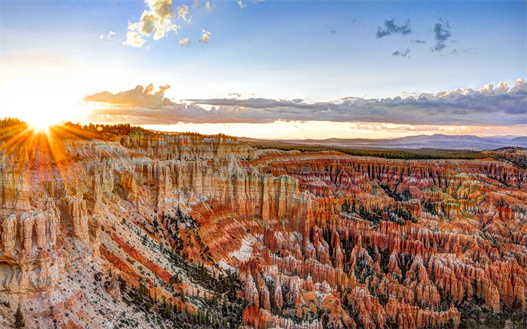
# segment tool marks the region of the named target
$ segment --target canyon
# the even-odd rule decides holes
[[[158,134],[141,130],[137,133],[85,137],[29,136],[36,141],[3,142],[0,151],[0,327],[11,327],[15,306],[21,305],[28,328],[283,328],[294,329],[349,328],[464,328],[481,322],[489,328],[496,316],[512,325],[511,316],[527,312],[527,170],[496,159],[454,160],[406,160],[351,156],[337,152],[306,152],[256,148],[226,135]]]

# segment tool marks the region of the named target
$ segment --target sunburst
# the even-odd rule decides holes
[[[31,124],[14,119],[5,119],[0,121],[0,161],[4,162],[7,168],[19,171],[25,175],[28,180],[35,175],[45,179],[52,179],[56,175],[64,176],[69,170],[76,170],[78,174],[86,176],[86,173],[71,159],[63,142],[65,140],[78,140],[82,142],[98,137],[72,125],[59,125],[32,123]]]

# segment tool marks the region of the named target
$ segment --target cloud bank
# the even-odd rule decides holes
[[[198,123],[268,123],[278,121],[318,121],[387,123],[421,125],[481,125],[494,126],[523,125],[527,124],[527,83],[520,78],[512,88],[502,81],[495,87],[491,84],[476,90],[468,88],[433,94],[424,93],[403,98],[399,97],[380,99],[369,99],[357,97],[347,97],[337,101],[309,103],[299,99],[291,100],[279,100],[260,98],[238,99],[190,99],[183,103],[177,103],[163,96],[169,86],[161,86],[157,92],[151,84],[146,87],[138,86],[131,90],[115,93],[106,91],[87,96],[83,100],[102,104],[102,108],[94,111],[89,119],[98,122],[129,122],[133,124],[171,124],[179,122]]]

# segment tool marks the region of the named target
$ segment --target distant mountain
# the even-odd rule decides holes
[[[511,140],[515,143],[524,144],[522,145],[527,145],[527,136],[520,136],[522,137],[517,137]]]
[[[520,147],[527,148],[527,136],[499,136],[481,137],[473,135],[452,135],[437,134],[433,135],[426,135],[410,136],[392,139],[345,139],[333,138],[322,140],[307,139],[305,140],[282,140],[281,142],[296,144],[304,144],[359,148],[390,149],[417,149],[426,148],[443,149],[466,150],[491,150],[506,147]]]

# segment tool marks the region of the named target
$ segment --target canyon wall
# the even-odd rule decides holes
[[[226,290],[194,279],[189,271],[196,266],[218,283],[231,272],[240,284],[234,300],[242,300],[241,325],[256,328],[387,328],[458,328],[470,308],[496,313],[527,309],[527,171],[495,160],[459,160],[409,161],[354,157],[334,152],[306,153],[254,149],[230,136],[170,135],[120,136],[112,140],[56,140],[46,149],[33,145],[2,148],[0,174],[0,298],[21,303],[41,326],[57,326],[62,328],[99,326],[109,319],[110,310],[130,310],[129,289],[134,287],[160,303],[153,306],[161,312],[161,302],[194,314],[210,300],[226,300]],[[153,327],[136,313],[121,325]],[[94,301],[101,291],[109,300],[103,315]]]

